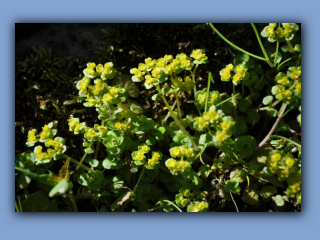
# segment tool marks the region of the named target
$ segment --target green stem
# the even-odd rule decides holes
[[[96,147],[94,157],[94,159],[97,159],[98,152],[100,144],[100,140],[99,140]],[[102,120],[101,125],[102,126],[104,126],[105,120]]]
[[[171,115],[175,121],[175,122],[179,127],[184,134],[191,140],[193,147],[195,151],[198,151],[198,147],[196,143],[195,143],[190,135],[186,130],[179,120],[173,112],[170,107],[170,106],[167,101],[163,94],[161,96],[165,104]],[[159,84],[157,84],[156,87],[159,93],[162,93],[162,92],[160,88]]]
[[[285,63],[293,59],[294,58],[299,57],[300,56],[301,58],[301,54],[294,56],[284,61],[280,64],[279,65],[277,69],[279,71],[281,66]]]
[[[237,94],[231,97],[230,97],[223,101],[215,105],[216,107],[226,102],[235,97],[239,95],[241,93],[237,93]]]
[[[233,106],[234,114],[235,118],[236,126],[238,125],[237,120],[236,106]],[[233,83],[233,97],[235,94],[235,86]],[[233,101],[236,101],[236,99],[234,96]]]
[[[63,154],[63,157],[66,158],[70,158],[70,161],[74,163],[88,171],[92,171],[93,170],[89,168],[83,164],[72,158],[65,154]]]
[[[297,143],[289,139],[282,136],[274,135],[270,135],[269,138],[280,138],[285,140],[295,145],[300,148],[302,148],[300,147],[302,146]]]
[[[205,112],[209,111],[208,110],[207,107],[208,103],[208,100],[210,96],[210,90],[211,76],[211,72],[209,72],[208,75],[207,91],[207,92],[205,104]]]
[[[289,47],[291,53],[294,53],[295,51],[290,41],[288,39],[287,43]]]
[[[133,195],[137,188],[139,184],[145,169],[145,166],[144,166],[142,171],[139,177],[138,181],[135,186],[133,190],[131,195]]]
[[[250,23],[255,33],[260,46],[265,57],[265,61],[267,61],[269,65],[273,68],[274,68],[274,66],[271,61],[270,61],[268,56],[263,45],[258,32],[254,24],[255,23]]]
[[[275,58],[274,61],[274,65],[276,65],[277,58],[279,46],[279,41],[277,41],[276,50]]]
[[[179,91],[178,90],[173,92],[175,92],[175,93],[178,109],[179,117],[180,121],[182,119],[180,107],[179,98]]]
[[[75,171],[77,171],[84,160],[87,154],[87,153],[86,151],[80,162],[76,168]],[[91,148],[93,141],[92,141],[89,146],[88,148]]]
[[[247,54],[260,60],[267,61],[268,63],[269,59],[266,59],[256,55],[250,53],[246,51],[235,45],[224,37],[211,23],[209,23],[210,27],[225,41],[232,46],[240,51],[241,51]]]

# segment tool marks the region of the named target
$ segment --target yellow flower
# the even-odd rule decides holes
[[[152,76],[157,79],[159,79],[160,78],[162,74],[162,70],[157,66],[157,68],[156,66],[152,72]]]
[[[181,200],[181,204],[182,206],[186,206],[188,202],[188,199],[185,199],[185,198]]]
[[[96,82],[95,87],[94,85],[94,89],[93,91],[94,95],[99,95],[100,93],[104,88],[103,81],[101,79],[97,79]]]
[[[206,97],[207,97],[207,93],[201,93],[203,94],[199,94],[197,98],[200,105],[205,105]]]
[[[77,124],[74,130],[75,132],[79,132],[83,129],[83,125],[79,123],[80,124]]]
[[[151,77],[152,76],[149,75],[145,76],[145,81],[146,79],[145,83],[150,85],[156,82],[156,79]]]
[[[229,122],[229,121],[226,120],[224,121],[220,124],[220,127],[224,130],[228,130],[231,126]]]
[[[187,153],[188,149],[186,145],[182,145],[181,147],[180,145],[180,151],[182,156],[185,156]]]
[[[301,93],[301,83],[297,83],[299,84],[296,84],[295,88],[298,93]]]
[[[87,89],[88,85],[90,82],[90,78],[86,77],[84,79],[79,82],[80,90],[82,92],[86,94],[87,93]]]
[[[279,84],[286,85],[287,85],[291,82],[290,81],[288,77],[286,76],[276,82]]]
[[[96,66],[96,64],[94,63],[89,63],[91,62],[87,63],[87,67],[85,71],[85,73],[89,74],[90,75],[94,74],[95,73],[94,69]]]
[[[282,93],[283,98],[287,99],[291,99],[292,93],[292,91],[291,90],[287,90],[283,92]]]
[[[145,153],[149,152],[150,148],[147,146],[143,146],[142,145],[141,150]]]
[[[109,75],[112,73],[112,70],[108,63],[105,63],[103,73],[104,76]]]
[[[28,140],[27,141],[31,142],[32,141],[36,141],[37,139],[35,135],[35,131],[29,131],[28,136]]]
[[[114,98],[108,93],[104,95],[104,100],[108,102],[112,100]]]
[[[95,136],[95,131],[93,129],[89,129],[87,133],[87,137],[90,138],[96,137]]]
[[[102,64],[98,64],[96,67],[96,72],[100,74],[102,73],[104,69]]]
[[[198,207],[201,212],[205,207],[206,206],[202,203],[198,204]]]
[[[282,23],[283,26],[285,30],[284,31],[284,35],[285,37],[289,37],[290,34],[294,28],[294,25],[291,25],[291,23]]]
[[[115,87],[113,87],[109,89],[109,94],[114,98],[118,97],[118,89]]]
[[[158,58],[158,62],[157,66],[161,67],[165,67],[166,65],[166,60],[164,58],[160,58],[159,60]]]
[[[192,55],[193,53],[193,58],[199,61],[203,59],[207,58],[203,52],[203,50],[201,49],[195,49],[197,50],[193,50]]]
[[[145,64],[141,63],[140,62],[138,67],[141,71],[146,72],[147,70],[147,68]]]
[[[189,210],[191,212],[199,212],[199,208],[196,206],[194,205],[190,207]]]
[[[75,128],[78,123],[77,121],[73,119],[69,119],[69,123],[67,124],[71,127],[69,128],[73,130]]]
[[[200,128],[205,128],[207,125],[206,121],[201,117],[197,117],[199,118],[195,119],[197,122]]]
[[[40,138],[43,140],[49,137],[51,133],[51,129],[47,126],[49,125],[45,125],[42,129],[43,129],[42,134],[41,132]]]
[[[172,62],[173,60],[173,56],[171,55],[165,55],[164,57],[167,62]]]
[[[144,159],[144,152],[140,150],[139,149],[136,153],[136,160],[141,161]]]
[[[173,158],[180,157],[180,151],[179,147],[174,147],[171,152],[171,155]]]
[[[266,32],[267,32],[269,37],[275,37],[275,35],[274,28],[278,25],[275,23],[270,23],[268,27],[266,27]]]
[[[184,191],[184,196],[187,197],[190,195],[190,191],[191,190],[187,189]]]
[[[219,131],[218,130],[216,135],[217,137],[217,141],[220,141],[221,142],[227,139],[227,138],[224,132]]]

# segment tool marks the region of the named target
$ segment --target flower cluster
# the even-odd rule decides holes
[[[234,70],[234,66],[231,64],[230,64],[225,67],[227,68],[222,69],[220,72],[221,79],[222,81],[226,81],[226,82],[230,81],[231,75],[231,73],[229,72]]]
[[[162,158],[162,153],[157,151],[153,151],[152,154],[152,158],[150,158],[147,162],[146,159],[147,159],[145,155],[146,154],[150,151],[150,147],[148,145],[144,144],[139,146],[138,147],[138,151],[134,151],[132,154],[132,157],[136,165],[144,165],[149,169],[153,169],[156,165],[160,163],[160,161]]]
[[[40,136],[39,140],[36,135],[37,131],[33,129],[28,132],[28,139],[26,145],[30,147],[34,145],[38,140],[46,145],[44,146],[48,148],[44,152],[42,146],[37,146],[34,148],[35,158],[35,163],[36,165],[48,163],[52,160],[52,158],[55,160],[59,159],[66,150],[65,141],[63,138],[59,137],[53,138],[56,134],[57,130],[53,128],[53,122],[43,126],[41,134],[40,132]]]
[[[224,81],[228,82],[232,78],[232,81],[234,85],[238,85],[241,81],[242,80],[244,80],[246,76],[246,70],[244,66],[245,65],[240,64],[235,67],[231,64],[230,64],[220,71],[221,80]],[[231,71],[235,71],[235,73],[233,76],[231,75]]]
[[[119,122],[115,123],[115,128],[116,128],[122,132],[126,132],[127,130],[131,129],[132,126],[130,122],[126,123],[122,123]]]
[[[296,160],[290,155],[286,155],[282,156],[281,152],[277,151],[274,151],[270,153],[268,158],[266,162],[267,169],[267,173],[273,174],[277,174],[280,180],[281,179],[286,179],[288,178],[290,174],[294,173],[296,169]]]
[[[195,101],[199,104],[199,108],[202,109],[205,107],[205,104],[207,96],[207,88],[205,88],[202,90],[197,92],[195,97],[196,97]],[[210,107],[217,104],[221,101],[220,94],[218,91],[212,91],[209,93],[208,102],[208,107]]]
[[[83,72],[85,77],[90,78],[101,77],[102,80],[112,79],[115,76],[116,72],[116,71],[113,67],[113,63],[111,62],[105,63],[105,65],[99,64],[96,67],[96,65],[93,61],[93,63],[88,62],[90,63],[87,63],[87,67]],[[95,68],[96,70],[96,71],[94,70]]]
[[[276,23],[269,23],[269,25],[265,27],[261,33],[261,36],[264,37],[268,37],[268,40],[271,42],[278,41],[282,41],[286,40],[289,41],[293,38],[294,34],[295,33],[299,30],[299,26],[297,24],[293,23],[282,23],[282,28],[279,23],[279,25],[278,28],[276,28],[278,24]]]
[[[75,134],[83,133],[85,129],[85,123],[80,123],[79,118],[72,118],[68,120],[69,129],[70,131],[74,131],[74,135]]]
[[[179,171],[180,172],[183,172],[190,169],[190,163],[187,161],[182,160],[178,161],[172,158],[169,158],[165,163],[166,166],[170,171],[173,175],[177,175]]]
[[[293,94],[298,97],[301,98],[301,66],[299,67],[290,67],[288,70],[287,74],[281,72],[276,76],[275,81],[278,85],[273,86],[272,90],[271,91],[274,96],[279,100],[284,100],[287,102],[291,100],[293,96]],[[286,88],[290,86],[291,81],[293,81],[293,85],[289,88]]]
[[[189,148],[185,145],[181,145],[183,146],[176,146],[172,148],[169,149],[171,157],[174,158],[183,157],[190,158],[194,157],[194,152],[192,148]]]
[[[192,54],[189,56],[195,59],[193,62],[189,59],[187,55],[183,53],[177,55],[174,60],[172,55],[165,55],[164,57],[157,60],[149,58],[145,59],[145,63],[140,63],[138,68],[133,68],[129,72],[135,76],[132,76],[132,81],[137,82],[141,82],[145,80],[144,84],[147,89],[149,89],[158,84],[167,80],[169,76],[175,73],[179,73],[185,70],[191,70],[195,64],[204,64],[208,62],[207,56],[205,54],[204,50],[200,49],[196,49],[198,50],[193,50]],[[177,78],[173,80],[173,87],[178,89],[181,91],[187,91],[193,88],[193,83],[190,78],[186,78],[184,83],[181,78]]]
[[[200,201],[196,201],[188,205],[187,212],[206,212],[208,210],[209,206],[207,202],[203,201],[199,202]]]

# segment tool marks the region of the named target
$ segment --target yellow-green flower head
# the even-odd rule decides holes
[[[141,161],[144,160],[145,156],[144,158],[144,152],[141,150],[137,151],[136,152],[136,156],[135,160]]]
[[[197,207],[199,206],[193,205],[189,207],[189,212],[198,212],[201,210]]]
[[[99,132],[100,137],[104,135],[104,134],[108,132],[108,128],[106,127],[100,126],[99,128],[98,126]]]
[[[132,70],[133,71],[129,71],[137,77],[137,78],[141,78],[143,75],[140,69],[134,68],[130,70]]]
[[[203,118],[205,121],[209,121],[212,122],[218,119],[219,117],[218,113],[214,110],[213,109],[209,109],[209,111],[208,112],[204,112],[203,114]]]
[[[225,67],[227,68],[225,68],[220,71],[221,79],[223,81],[230,81],[231,74],[230,71],[232,71],[234,68],[235,67],[231,64],[230,64]]]
[[[170,64],[172,69],[172,71],[176,71],[179,67],[180,65],[180,61],[178,59],[174,59],[172,63]]]
[[[156,60],[152,60],[149,56],[149,58],[145,59],[145,63],[149,71],[150,68],[150,70],[156,66],[157,61]]]
[[[52,140],[52,139],[48,141],[47,142],[47,146],[50,147],[48,146],[53,146],[55,150],[55,151],[60,152],[62,148],[63,145],[61,144],[60,143],[58,139]]]
[[[276,36],[275,31],[274,33],[274,29],[277,25],[277,23],[269,23],[269,25],[270,26],[266,27],[266,32],[267,32],[269,37],[273,37],[272,38]]]
[[[93,82],[95,82],[95,85],[93,90],[93,94],[95,95],[99,95],[101,93],[105,86],[104,85],[102,80],[101,79],[97,79]]]
[[[157,79],[159,79],[161,77],[162,73],[161,67],[160,69],[157,65],[157,68],[156,66],[152,72],[152,76]]]
[[[204,118],[200,117],[197,117],[193,119],[198,123],[198,126],[202,129],[204,129],[207,125],[206,120],[205,122]]]
[[[148,164],[152,166],[154,166],[160,162],[156,159],[152,158],[148,160]]]
[[[36,148],[35,146],[34,152],[36,156],[36,165],[41,164],[47,163],[51,161],[52,157],[53,156],[51,156],[45,152],[42,152],[42,148],[41,146],[37,146]]]
[[[172,87],[174,88],[181,89],[183,85],[182,82],[183,82],[181,77],[175,77],[172,81]]]
[[[282,38],[284,35],[284,31],[282,27],[278,27],[276,31],[275,29],[275,33],[277,37]]]
[[[84,70],[84,74],[89,77],[94,77],[95,73],[94,67],[95,69],[96,65],[93,61],[93,63],[88,62],[90,63],[87,63],[87,68]]]
[[[240,83],[240,82],[245,76],[245,72],[243,71],[244,67],[242,66],[237,66],[236,69],[237,73],[233,76],[233,80],[232,78],[234,84],[236,85]]]
[[[217,131],[216,133],[216,137],[217,141],[221,142],[227,139],[228,138],[225,133],[224,131]]]
[[[157,65],[158,67],[162,68],[166,66],[166,62],[165,58],[160,58],[159,60],[158,58]]]
[[[206,99],[207,97],[207,93],[205,92],[200,94],[199,94],[197,98],[198,101],[200,105],[204,106],[205,104]]]
[[[111,66],[107,63],[105,63],[103,71],[103,73],[102,73],[104,76],[109,75],[112,73],[112,66],[110,67]],[[109,64],[114,65],[112,63]]]
[[[69,119],[68,125],[69,125],[70,130],[74,130],[74,129],[77,125],[78,123],[79,125],[79,119],[75,119],[71,118],[73,119]]]
[[[118,122],[118,123],[115,124],[115,127],[122,132],[126,132],[127,130],[131,128],[131,123],[122,124]]]
[[[74,129],[74,132],[80,132],[84,127],[84,125],[80,123],[78,123]]]
[[[144,71],[142,72],[147,72],[147,66],[145,64],[141,63],[139,63],[139,67],[138,65],[139,70]]]
[[[50,148],[47,149],[47,153],[50,157],[54,157],[56,155],[56,151]]]
[[[190,193],[190,190],[188,189],[186,189],[183,194],[185,197],[189,197]]]
[[[282,156],[280,152],[276,151],[272,152],[271,152],[266,162],[266,164],[270,172],[271,171],[272,173],[276,173],[278,169],[278,162],[281,160]]]
[[[294,28],[294,25],[290,23],[282,23],[282,25],[284,28],[284,35],[285,37],[289,37],[290,34]]]
[[[42,133],[40,135],[40,139],[44,140],[48,138],[49,138],[49,137],[51,133],[51,127],[50,129],[48,125],[44,125],[44,127],[42,127]]]
[[[180,157],[181,156],[180,149],[179,147],[172,147],[174,148],[170,148],[169,152],[170,150],[170,155],[174,158]]]
[[[276,82],[279,84],[284,85],[286,85],[284,86],[289,85],[290,81],[288,77],[289,76],[285,76]]]
[[[96,67],[96,71],[98,74],[102,74],[102,73],[104,70],[104,68],[102,64],[98,64]]]
[[[152,157],[153,159],[160,160],[162,157],[160,152],[152,152]]]
[[[91,81],[89,77],[84,77],[82,80],[81,79],[77,85],[78,88],[82,93],[87,94],[88,86],[90,82]]]
[[[188,202],[188,199],[184,198],[181,200],[181,205],[184,206],[186,206]]]
[[[150,151],[150,147],[147,145],[140,145],[142,146],[138,146],[138,150],[142,151],[144,153],[148,153]]]
[[[90,97],[88,93],[86,101],[90,103],[97,104],[99,104],[101,101],[101,99],[97,99],[91,98]]]
[[[195,49],[197,50],[193,50],[192,55],[192,57],[198,61],[205,60],[207,59],[207,55],[206,57],[205,52],[203,49]]]
[[[171,55],[165,55],[164,57],[167,62],[172,62],[173,60],[173,56]]]
[[[170,64],[165,67],[165,68],[167,72],[168,75],[172,74],[173,70],[172,69],[172,65]]]
[[[146,81],[145,82],[146,84],[151,85],[152,85],[157,82],[157,79],[154,78],[149,75],[148,75],[146,76],[145,77]]]
[[[90,139],[94,137],[95,137],[96,133],[93,129],[90,128],[87,133],[87,137]]]
[[[34,135],[38,132],[34,129],[33,129],[29,131],[28,134],[28,140],[26,141],[31,142],[38,140],[36,139],[38,138]]]
[[[182,172],[186,169],[185,168],[189,167],[189,163],[186,161],[182,161],[184,160],[177,161],[171,158],[169,159],[165,162],[166,167],[171,171],[176,172]]]
[[[301,67],[296,68],[298,69],[292,71],[290,75],[290,78],[294,79],[298,79],[301,75]]]
[[[118,97],[118,88],[116,87],[112,87],[109,89],[109,93],[112,97],[116,98],[114,97]]]

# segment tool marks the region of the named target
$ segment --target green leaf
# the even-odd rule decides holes
[[[239,184],[240,183],[234,180],[228,180],[225,182],[224,191],[229,192],[231,192],[235,194],[239,193],[241,190],[240,186],[239,188],[238,186]]]
[[[268,116],[273,118],[278,116],[278,111],[277,110],[273,108],[270,108],[266,110],[266,112]]]
[[[91,154],[95,152],[96,151],[92,148],[87,148],[83,150],[88,154]]]
[[[273,99],[273,96],[269,95],[265,97],[264,96],[263,103],[264,105],[268,105],[272,103]]]
[[[239,109],[241,112],[245,112],[247,109],[252,103],[253,102],[249,99],[244,98],[246,99],[241,99],[239,103]]]
[[[264,186],[260,191],[260,195],[264,198],[269,198],[274,195],[277,191],[277,189],[275,187],[271,186]]]
[[[287,45],[283,45],[285,46],[281,46],[281,50],[284,52],[288,52],[289,50],[289,46]]]
[[[31,183],[31,178],[26,175],[23,173],[22,172],[19,176],[18,183],[18,187],[20,188],[24,188],[29,185],[30,181]]]
[[[39,190],[28,196],[21,204],[23,212],[45,212],[48,210],[49,206],[49,199],[46,193],[40,190]]]
[[[231,171],[230,175],[230,179],[231,179],[240,183],[242,183],[246,178],[246,171],[244,170],[240,167],[236,167]]]
[[[281,207],[285,205],[284,199],[283,199],[281,195],[276,195],[275,198],[275,202],[278,207]]]
[[[235,143],[236,143],[239,149],[240,155],[248,157],[251,155],[252,155],[254,150],[257,145],[255,138],[251,137],[253,136],[245,135],[247,136],[240,137],[235,139]]]
[[[67,179],[63,179],[53,188],[52,189],[49,194],[49,197],[53,197],[54,195],[58,193],[63,194],[65,194],[71,190],[73,186],[73,183],[68,181]]]
[[[250,204],[251,205],[257,205],[259,201],[259,192],[257,189],[256,191],[254,187],[251,186],[254,184],[251,184],[249,189],[248,186],[243,193],[243,197],[245,201],[246,202]]]

